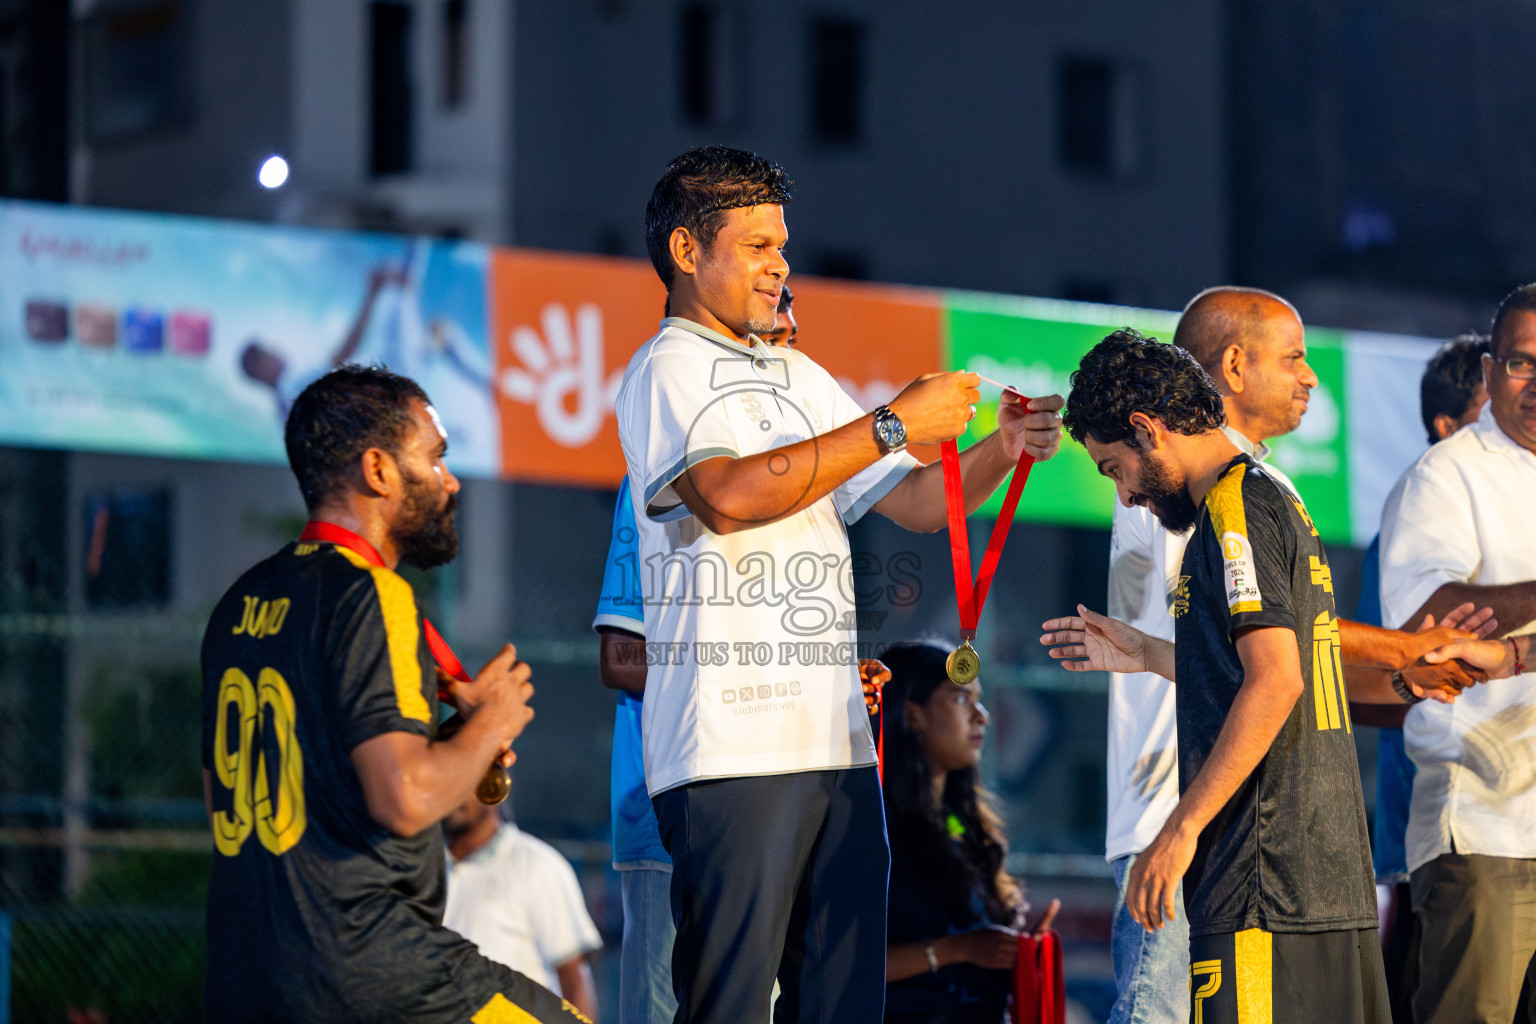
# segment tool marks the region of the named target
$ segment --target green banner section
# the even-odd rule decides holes
[[[1304,500],[1321,537],[1327,542],[1352,543],[1350,507],[1345,341],[1341,331],[1307,327],[1307,361],[1320,381],[1311,393],[1309,407],[1296,431],[1269,442],[1273,452],[1269,460],[1291,478]]]
[[[1070,376],[1085,353],[1111,331],[1128,325],[1163,341],[1170,341],[1179,316],[1172,312],[963,292],[945,293],[944,356],[946,369],[967,369],[1032,395],[1069,392]],[[1328,541],[1350,542],[1346,432],[1344,413],[1345,377],[1344,341],[1341,332],[1308,329],[1309,361],[1321,380],[1299,431],[1274,443],[1274,462],[1292,477],[1305,500],[1321,535]],[[1065,437],[1059,456],[1034,468],[1015,517],[1027,521],[1094,528],[1109,528],[1116,499],[1113,486],[1099,474],[1083,447]],[[973,443],[995,428],[1000,388],[984,383],[977,415],[960,447]],[[997,516],[1003,492],[1000,488],[978,514]]]

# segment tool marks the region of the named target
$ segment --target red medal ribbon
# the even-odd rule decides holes
[[[942,465],[951,553],[962,639],[971,640],[975,638],[980,614],[997,567],[1016,508],[1034,461],[1027,451],[1021,452],[988,544],[980,571],[972,584],[965,506],[957,444],[953,439],[942,443]]]
[[[386,567],[381,555],[366,539],[338,525],[322,521],[309,521],[300,534],[300,541],[331,543],[351,550],[373,566],[382,568]],[[424,632],[429,649],[438,665],[446,674],[462,682],[472,682],[471,678],[447,643],[431,622],[423,617]],[[446,695],[440,690],[440,698]]]

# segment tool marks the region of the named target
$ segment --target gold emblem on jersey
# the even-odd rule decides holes
[[[1331,568],[1317,556],[1309,556],[1311,581],[1313,585],[1320,586],[1329,594],[1334,593],[1331,578]]]
[[[1181,575],[1169,595],[1168,601],[1171,614],[1176,618],[1181,617],[1189,611],[1189,584],[1191,577],[1186,575]]]
[[[1338,621],[1325,611],[1317,616],[1314,624],[1312,678],[1317,728],[1322,731],[1344,728],[1347,732],[1351,731],[1341,658]]]

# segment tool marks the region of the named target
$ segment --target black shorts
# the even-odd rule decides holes
[[[1313,933],[1272,933],[1257,929],[1195,937],[1190,939],[1191,1024],[1385,1024],[1392,1024],[1377,928]]]

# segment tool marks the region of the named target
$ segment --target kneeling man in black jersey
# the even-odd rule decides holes
[[[203,642],[204,784],[216,848],[207,907],[206,1019],[227,1024],[258,1021],[351,1022],[395,1020],[452,1024],[586,1020],[557,996],[480,954],[472,943],[442,926],[446,874],[440,821],[474,792],[488,765],[502,757],[531,718],[529,670],[509,645],[470,682],[443,681],[463,723],[451,737],[438,733],[438,672],[431,647],[447,650],[420,616],[409,584],[392,570],[402,561],[426,569],[452,559],[459,545],[453,519],[459,483],[444,464],[447,436],[420,386],[385,370],[342,367],[310,385],[296,400],[286,423],[286,448],[312,521],[299,539],[245,573],[216,606]]]

